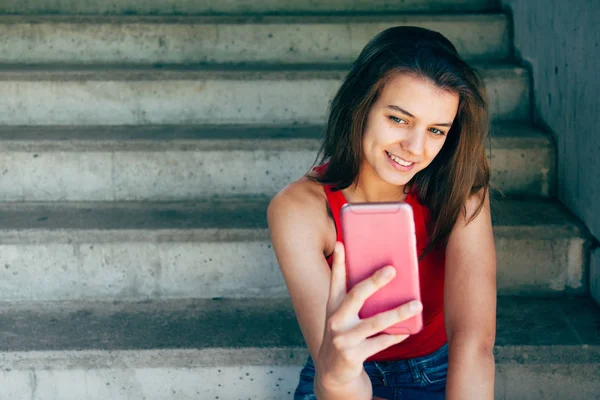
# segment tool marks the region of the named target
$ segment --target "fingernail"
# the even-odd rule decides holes
[[[416,313],[422,311],[422,304],[421,302],[417,300],[418,301],[413,301],[409,304],[409,308],[411,312]]]
[[[389,278],[393,276],[395,272],[395,270],[393,267],[389,266],[387,267],[385,267],[382,272],[382,277],[387,278]]]

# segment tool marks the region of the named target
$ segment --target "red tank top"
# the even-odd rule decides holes
[[[444,275],[445,267],[445,249],[440,245],[419,262],[419,271],[421,298],[423,305],[423,321],[424,325],[422,331],[417,334],[410,336],[404,341],[369,357],[366,361],[387,361],[413,358],[433,353],[447,342],[443,310]],[[412,206],[414,216],[418,255],[420,256],[429,242],[429,237],[426,227],[429,217],[429,209],[420,203],[415,196],[409,193],[404,201]],[[330,186],[324,185],[326,196],[335,222],[338,241],[343,242],[340,219],[340,212],[343,205],[347,203],[342,191],[332,191]],[[333,260],[332,254],[327,258],[330,268]]]

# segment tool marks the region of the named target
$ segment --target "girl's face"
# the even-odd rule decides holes
[[[415,174],[427,167],[441,150],[458,110],[459,98],[458,94],[442,90],[429,81],[404,73],[395,75],[384,87],[378,99],[373,105],[368,115],[363,138],[363,162],[361,174],[375,175],[391,185],[402,186],[407,184]]]

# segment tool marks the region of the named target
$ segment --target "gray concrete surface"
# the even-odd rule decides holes
[[[492,140],[487,149],[488,156],[492,170],[492,184],[508,195],[519,195],[540,196],[544,197],[553,196],[555,192],[555,153],[554,144],[547,135],[524,124],[509,125],[498,125],[492,127]]]
[[[600,365],[596,364],[568,364],[520,365],[516,364],[496,365],[496,372],[495,399],[500,400],[554,400],[575,399],[588,400],[597,399],[600,392],[600,386],[598,378],[600,374]]]
[[[302,69],[282,70],[225,69],[221,70],[193,69],[149,69],[145,68],[117,69],[69,69],[14,68],[0,70],[0,93],[6,94],[0,102],[0,125],[91,125],[178,124],[321,124],[325,122],[328,104],[339,86],[345,70]],[[505,66],[483,68],[490,99],[490,110],[495,120],[524,120],[528,117],[529,99],[528,77],[524,69]]]
[[[558,158],[558,198],[565,204],[584,222],[596,239],[600,239],[600,178],[600,158],[598,154],[600,147],[600,113],[600,100],[598,96],[598,73],[597,66],[600,62],[600,8],[596,0],[579,0],[571,3],[558,0],[503,0],[502,2],[514,15],[514,37],[516,54],[530,65],[533,71],[534,108],[537,120],[549,127],[556,137]],[[600,292],[596,289],[594,295],[600,299]]]
[[[294,126],[264,127],[245,125],[241,126],[198,126],[78,127],[0,127],[0,200],[7,201],[166,201],[191,200],[231,195],[261,195],[272,196],[290,182],[302,176],[314,162],[324,127],[308,127]],[[488,149],[492,166],[493,184],[507,194],[547,196],[554,191],[554,151],[551,141],[538,131],[519,125],[500,125],[494,126],[494,133]]]
[[[74,365],[67,370],[53,369],[44,369],[0,371],[0,378],[5,384],[0,387],[0,397],[17,400],[79,400],[83,398],[93,400],[117,399],[126,398],[130,400],[160,400],[225,399],[278,400],[291,397],[298,382],[301,366],[273,365],[265,366],[249,366],[210,368],[181,367],[177,368],[155,368],[139,367],[97,369]],[[534,365],[508,364],[496,365],[495,398],[499,400],[587,400],[596,399],[600,388],[597,377],[600,373],[598,364],[558,364]],[[121,356],[115,353],[114,358]]]
[[[151,203],[111,203],[5,204],[0,206],[0,218],[4,222],[0,234],[0,301],[50,301],[84,299],[144,300],[153,298],[220,297],[286,297],[287,290],[269,241],[265,215],[267,203],[266,199],[240,198],[233,200],[217,200],[187,204]],[[586,238],[568,214],[550,202],[532,201],[499,201],[492,206],[498,265],[498,286],[500,293],[520,295],[562,295],[566,293],[578,294],[586,290]]]
[[[292,0],[284,2],[277,0],[223,0],[216,2],[209,0],[172,0],[168,2],[161,0],[108,0],[100,2],[92,0],[3,0],[0,4],[0,13],[27,13],[36,14],[41,13],[64,14],[196,14],[229,13],[245,15],[251,13],[276,13],[355,12],[400,12],[404,13],[425,12],[468,12],[497,10],[499,6],[497,0],[406,0],[401,1],[387,0],[329,0],[325,2],[310,0]]]
[[[0,397],[17,400],[78,400],[82,399],[97,400],[113,399],[148,400],[234,399],[277,400],[291,398],[299,376],[300,366],[270,366],[264,367],[247,366],[214,368],[195,368],[191,367],[171,368],[112,368],[105,370],[74,367],[67,370],[54,369],[25,371],[18,370],[8,371],[0,371],[0,379],[7,383],[0,388]]]
[[[206,63],[267,63],[278,64],[351,63],[371,38],[388,27],[403,25],[415,25],[441,32],[452,41],[461,55],[469,60],[490,62],[508,58],[510,48],[507,18],[501,14],[492,15],[429,16],[384,16],[270,17],[80,17],[44,17],[0,16],[0,63],[16,64],[66,63],[70,64],[183,64]]]
[[[247,364],[263,364],[267,359],[250,353],[257,348],[297,348],[305,345],[289,298],[265,299],[191,299],[177,300],[156,299],[138,302],[74,301],[60,302],[0,304],[0,331],[3,337],[0,347],[0,352],[6,353],[30,351],[34,352],[85,351],[113,351],[186,349],[207,350],[193,361],[175,359],[168,362],[173,366],[193,365],[197,367],[234,366],[242,361],[234,350],[246,350]],[[503,363],[520,358],[534,364],[575,362],[584,363],[600,362],[599,344],[600,308],[592,299],[584,297],[540,299],[523,297],[499,296],[498,301],[496,342],[498,361]],[[29,369],[36,357],[8,358],[6,362],[19,369]],[[274,352],[272,362],[302,363],[294,355]],[[113,367],[140,366],[133,356],[114,363]],[[110,367],[110,358],[101,355],[96,362],[97,369]],[[59,369],[68,368],[68,359],[57,354],[55,366]],[[569,360],[568,346],[580,347],[579,353]],[[149,360],[148,367],[160,367],[161,360]],[[535,351],[537,346],[549,346],[548,352]],[[217,357],[217,352],[229,347]]]
[[[592,297],[594,297],[599,304],[600,302],[600,248],[596,248],[591,254],[590,259],[590,290]]]
[[[0,307],[3,367],[0,373],[0,397],[14,399],[103,399],[107,398],[150,399],[234,398],[269,399],[289,398],[297,383],[301,367],[308,354],[289,299],[245,300],[206,300],[160,301],[137,303],[93,303],[35,304]],[[600,388],[597,375],[600,371],[600,336],[598,332],[600,314],[595,303],[586,298],[542,300],[499,297],[498,302],[498,329],[495,352],[496,368],[496,399],[593,399]]]
[[[53,243],[32,245],[2,244],[0,262],[5,267],[0,271],[2,295],[0,299],[9,301],[36,300],[52,301],[66,299],[132,299],[206,297],[274,297],[287,295],[283,280],[268,240],[252,241],[182,243],[183,239],[166,243],[136,242],[124,235],[112,234],[115,239],[119,238],[123,243],[97,243],[57,244]],[[581,293],[585,291],[585,242],[581,239],[558,238],[552,239],[514,239],[496,235],[496,244],[498,259],[498,289],[500,293],[519,295],[561,295],[565,293]],[[71,233],[73,239],[84,236]]]

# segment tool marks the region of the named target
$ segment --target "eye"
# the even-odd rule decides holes
[[[436,135],[445,135],[445,133],[435,128],[431,128],[430,131]]]
[[[406,121],[402,119],[395,116],[389,116],[390,117],[388,118],[396,123],[401,124],[399,123],[404,123],[405,125]]]

